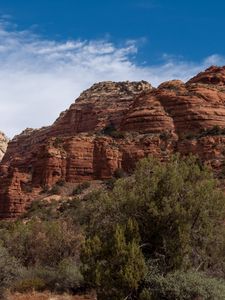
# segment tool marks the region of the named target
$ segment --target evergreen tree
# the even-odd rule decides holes
[[[140,237],[139,236],[137,223],[130,218],[125,226],[119,225],[117,224],[112,233],[107,240],[100,240],[100,238],[96,236],[87,240],[84,247],[82,259],[85,263],[86,268],[84,272],[86,280],[97,289],[98,295],[98,299],[110,299],[115,300],[122,299],[129,297],[137,292],[140,283],[146,272],[146,267],[144,258],[141,250],[139,246]]]
[[[200,164],[198,159],[192,156],[185,158],[174,156],[167,162],[163,163],[150,157],[142,160],[138,163],[134,175],[117,181],[112,191],[108,192],[104,191],[93,194],[81,209],[79,216],[85,224],[87,238],[82,259],[86,267],[86,277],[93,286],[97,286],[99,300],[104,298],[119,300],[135,294],[141,288],[148,259],[156,261],[163,276],[169,273],[179,270],[185,272],[192,269],[220,274],[223,270],[224,256],[224,245],[225,229],[223,224],[225,219],[225,199],[224,194],[218,187],[218,183],[208,168]]]

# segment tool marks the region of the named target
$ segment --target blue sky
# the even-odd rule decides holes
[[[191,0],[187,1],[181,0],[104,0],[0,0],[0,7],[0,113],[3,117],[0,121],[0,129],[12,136],[26,127],[38,127],[52,123],[59,113],[70,105],[83,89],[87,88],[95,82],[106,80],[147,80],[156,86],[162,81],[177,78],[186,80],[197,72],[212,64],[225,65],[225,0]]]
[[[35,31],[41,34],[47,38],[59,40],[76,39],[108,39],[117,43],[121,43],[127,39],[142,40],[143,44],[140,50],[139,56],[139,60],[147,60],[147,62],[154,63],[154,58],[157,62],[165,52],[171,55],[181,56],[193,60],[200,60],[204,57],[211,55],[215,53],[221,54],[225,54],[225,44],[224,40],[225,30],[225,0],[219,0],[118,0],[13,0],[1,0],[0,5],[0,12],[4,15],[8,15],[12,17],[12,21],[22,30],[36,25]]]

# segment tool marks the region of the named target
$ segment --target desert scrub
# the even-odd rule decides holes
[[[39,266],[26,269],[22,274],[20,280],[16,281],[12,289],[11,290],[15,292],[19,292],[23,293],[35,290],[36,291],[41,291],[48,290],[54,292],[60,292],[60,293],[64,292],[73,293],[77,291],[83,284],[83,278],[80,272],[79,265],[71,259],[63,259],[59,264],[54,267],[49,267]]]
[[[73,189],[72,194],[72,196],[75,196],[80,194],[85,190],[89,188],[91,184],[89,184],[91,183],[87,181],[82,183],[81,183]]]
[[[173,299],[186,300],[200,299],[209,300],[221,300],[225,299],[225,281],[221,279],[212,278],[203,273],[192,270],[186,271],[176,271],[172,273],[169,273],[164,276],[159,272],[156,272],[151,269],[151,270],[145,279],[145,288],[140,295],[139,300],[149,300],[160,299],[175,300]]]
[[[12,256],[9,253],[5,247],[0,246],[0,299],[3,299],[4,291],[8,288],[10,288],[15,279],[19,277],[22,267],[18,260],[17,260]]]
[[[59,195],[60,193],[60,186],[56,184],[49,190],[48,194],[49,193],[51,195]]]
[[[115,126],[112,123],[108,125],[101,131],[101,134],[107,135],[112,137],[116,139],[124,138],[126,137],[126,133],[122,131],[117,130]]]

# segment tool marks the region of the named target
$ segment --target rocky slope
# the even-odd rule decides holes
[[[4,133],[0,132],[0,161],[1,161],[6,151],[9,139],[8,141],[8,139],[5,135]]]
[[[176,151],[186,154],[191,153],[197,154],[218,172],[223,169],[225,150],[225,136],[223,130],[216,127],[225,128],[225,67],[212,67],[192,78],[186,83],[176,80],[163,83],[156,89],[146,82],[104,82],[96,84],[80,95],[67,111],[63,112],[53,125],[37,130],[27,129],[10,142],[6,153],[0,166],[0,218],[13,218],[23,212],[32,200],[38,198],[43,191],[54,186],[58,181],[75,182],[98,179],[102,180],[111,178],[116,170],[121,168],[128,172],[132,170],[137,160],[150,154],[158,157],[163,160]]]

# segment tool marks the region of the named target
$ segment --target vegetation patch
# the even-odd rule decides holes
[[[116,139],[118,139],[125,138],[126,134],[125,132],[117,130],[115,126],[112,123],[108,125],[101,131],[102,134],[110,136]]]
[[[110,189],[104,189],[85,194],[85,198],[76,197],[49,202],[45,201],[34,201],[27,212],[15,222],[0,222],[0,294],[1,298],[7,289],[13,292],[48,291],[55,293],[86,293],[91,290],[96,290],[98,300],[108,299],[113,300],[191,300],[195,299],[208,300],[225,300],[225,229],[224,225],[225,215],[225,197],[213,175],[198,159],[192,156],[185,158],[174,156],[164,164],[151,157],[140,160],[133,175],[125,176],[119,169]],[[89,188],[89,184],[81,183],[76,195]]]
[[[89,188],[91,184],[89,184],[91,183],[87,181],[82,183],[81,183],[76,187],[74,188],[72,192],[72,196],[75,196],[80,194],[84,191]]]

